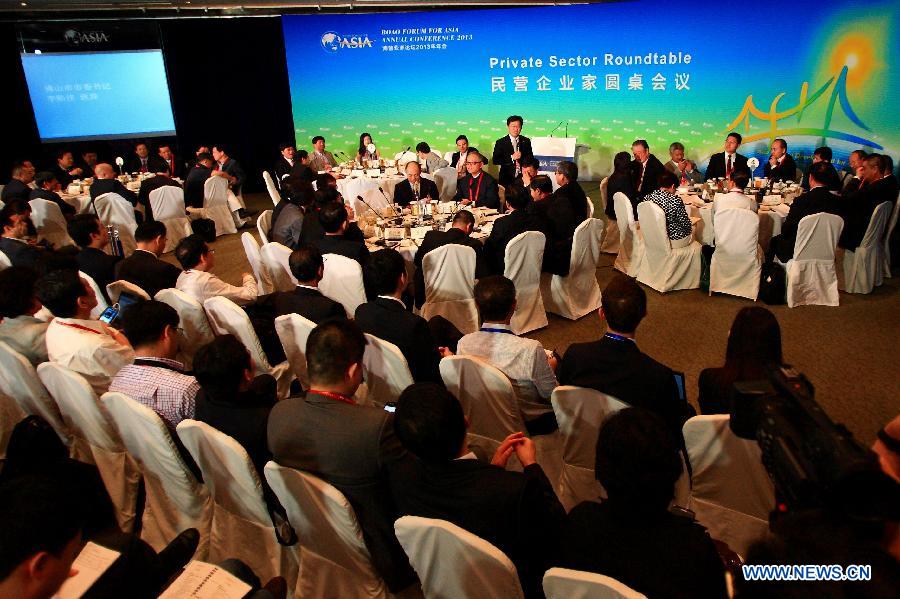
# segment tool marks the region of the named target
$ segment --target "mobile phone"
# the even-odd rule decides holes
[[[674,376],[679,395],[679,400],[686,401],[685,374],[682,372],[674,372],[673,374]]]
[[[110,324],[118,318],[119,314],[119,309],[115,306],[110,306],[103,311],[99,317],[99,321]]]
[[[394,413],[396,411],[397,403],[395,402],[389,402],[384,405],[384,410],[390,413]]]

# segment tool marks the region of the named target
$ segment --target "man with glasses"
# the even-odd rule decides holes
[[[489,173],[483,171],[485,159],[479,152],[470,149],[466,155],[465,165],[467,174],[458,180],[457,189],[455,200],[466,206],[499,209],[500,205],[497,182]]]

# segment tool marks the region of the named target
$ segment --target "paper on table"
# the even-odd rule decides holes
[[[781,216],[786,218],[790,210],[790,207],[784,204],[780,205],[774,206],[773,205],[772,210],[777,213]]]
[[[250,586],[228,572],[214,565],[198,561],[191,561],[179,577],[160,595],[158,599],[241,599],[251,590]]]
[[[104,547],[88,541],[72,564],[72,568],[78,572],[75,576],[66,580],[53,599],[79,599],[94,583],[116,560],[121,553]]]

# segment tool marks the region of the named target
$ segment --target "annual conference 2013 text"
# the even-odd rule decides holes
[[[681,51],[675,52],[649,52],[645,54],[633,55],[623,55],[610,53],[594,56],[574,56],[570,57],[551,55],[545,61],[542,57],[524,56],[516,58],[510,57],[489,57],[489,65],[492,70],[543,68],[545,65],[552,68],[561,67],[623,66],[642,65],[689,65],[692,60],[692,55]]]

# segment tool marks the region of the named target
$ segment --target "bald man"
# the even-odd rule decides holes
[[[133,205],[137,205],[137,195],[133,192],[127,189],[116,177],[114,168],[109,163],[100,163],[95,167],[94,172],[95,179],[90,188],[90,195],[92,200],[103,194],[112,192],[122,196]]]

